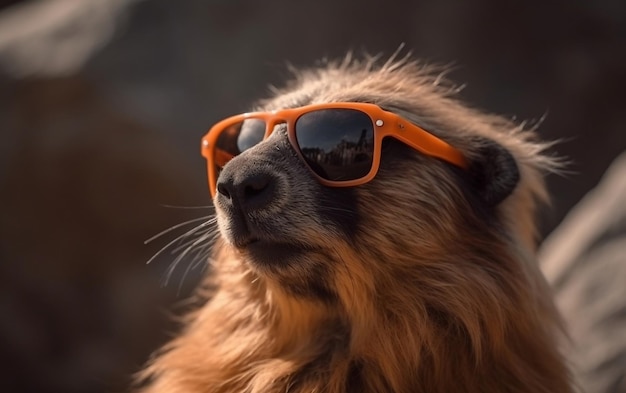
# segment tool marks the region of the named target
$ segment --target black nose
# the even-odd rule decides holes
[[[234,206],[247,211],[258,210],[268,206],[275,197],[276,179],[272,174],[261,171],[256,171],[249,173],[222,173],[219,178],[217,184],[218,197],[222,198],[222,202],[228,203]]]

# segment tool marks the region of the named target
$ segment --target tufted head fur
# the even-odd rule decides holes
[[[500,117],[488,115],[462,105],[453,96],[454,90],[435,70],[406,59],[378,65],[376,59],[348,60],[297,73],[296,80],[254,109],[270,110],[330,102],[372,102],[425,128],[461,151],[471,164],[466,171],[419,153],[393,138],[385,141],[379,173],[370,183],[350,188],[331,188],[320,185],[293,151],[282,125],[267,139],[228,162],[220,176],[215,204],[220,235],[214,247],[213,271],[206,284],[214,289],[205,304],[189,317],[186,329],[157,356],[143,375],[154,379],[147,392],[329,392],[570,392],[568,373],[558,351],[559,320],[534,257],[536,237],[534,222],[535,203],[547,199],[541,174],[554,168],[554,162],[542,153],[546,145],[537,141],[534,132]],[[272,189],[262,207],[242,207],[230,199],[231,186],[243,178],[252,179],[270,175]]]

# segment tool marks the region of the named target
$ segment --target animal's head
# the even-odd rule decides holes
[[[454,89],[428,68],[409,61],[390,62],[378,67],[369,62],[348,61],[299,74],[294,82],[257,108],[261,114],[233,118],[217,125],[204,139],[220,232],[227,244],[239,251],[257,274],[276,282],[293,295],[318,298],[333,302],[348,284],[375,287],[379,279],[404,275],[424,277],[425,271],[449,268],[440,259],[466,259],[453,269],[488,275],[504,267],[474,265],[472,255],[503,252],[512,245],[522,253],[532,253],[535,237],[533,219],[535,199],[545,197],[539,172],[550,167],[550,160],[539,154],[544,146],[534,141],[533,133],[500,117],[486,115],[464,106],[451,97]],[[352,106],[348,103],[374,104]]]

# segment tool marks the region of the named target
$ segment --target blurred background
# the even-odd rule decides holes
[[[252,102],[267,95],[269,84],[280,85],[288,75],[286,64],[310,66],[323,57],[338,58],[348,51],[391,54],[403,43],[415,56],[432,62],[455,65],[450,78],[466,86],[460,96],[473,106],[521,120],[545,119],[539,131],[543,139],[563,141],[552,152],[570,158],[572,175],[548,178],[554,205],[542,215],[541,232],[546,236],[563,218],[568,210],[596,183],[609,164],[626,146],[626,4],[623,0],[465,1],[337,1],[147,0],[0,0],[0,392],[124,392],[130,376],[176,329],[170,317],[186,308],[185,301],[205,267],[185,258],[177,265],[166,286],[164,280],[176,256],[167,251],[146,266],[151,256],[191,225],[144,245],[145,240],[175,224],[210,214],[204,162],[199,153],[199,139],[214,121],[246,110]]]

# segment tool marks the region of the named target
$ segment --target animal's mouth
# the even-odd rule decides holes
[[[312,247],[307,245],[291,242],[269,240],[251,237],[234,245],[241,253],[245,255],[250,262],[262,268],[279,268],[282,266],[287,266],[291,264],[300,257],[314,250]]]
[[[293,236],[296,228],[289,235],[284,229],[276,228],[274,223],[269,218],[262,221],[254,220],[239,210],[234,209],[226,212],[221,219],[227,221],[227,230],[223,233],[233,247],[238,251],[251,263],[260,268],[278,268],[292,264],[293,260],[313,250],[313,247]]]

